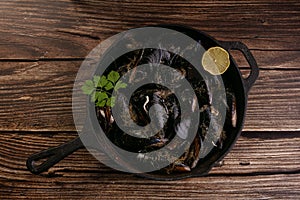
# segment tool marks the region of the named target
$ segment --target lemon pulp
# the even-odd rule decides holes
[[[230,61],[228,52],[224,49],[220,47],[212,47],[205,51],[202,58],[202,65],[204,69],[213,75],[219,75],[224,73],[228,68],[230,64]]]

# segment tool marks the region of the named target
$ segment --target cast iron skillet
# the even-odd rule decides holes
[[[227,137],[223,145],[222,149],[218,148],[214,148],[208,155],[199,161],[197,166],[190,172],[183,173],[165,174],[155,172],[140,174],[137,175],[144,177],[159,180],[173,180],[195,176],[202,176],[207,174],[215,164],[222,160],[231,149],[240,135],[243,127],[247,103],[247,96],[250,89],[258,77],[259,71],[257,64],[253,56],[247,47],[247,46],[240,42],[217,41],[217,40],[200,31],[187,27],[175,25],[159,25],[158,27],[167,28],[184,33],[197,41],[201,41],[201,43],[205,49],[216,46],[220,46],[228,51],[235,50],[242,52],[248,62],[251,69],[249,76],[247,78],[243,78],[237,65],[230,54],[230,66],[226,72],[221,77],[232,81],[231,88],[235,93],[237,118],[236,127]],[[28,169],[34,174],[39,174],[45,171],[78,149],[85,147],[82,142],[80,137],[73,139],[73,140],[59,146],[48,149],[32,155],[28,159],[26,164]],[[87,137],[95,137],[89,139],[92,141],[97,139],[95,134],[84,134],[84,132],[92,131],[93,133],[97,132],[96,127],[92,125],[99,122],[93,121],[88,117],[82,134]],[[94,106],[88,106],[88,115],[95,112],[91,112]],[[91,147],[97,148],[97,144],[91,144]],[[36,162],[43,160],[43,163],[37,165]],[[123,162],[125,166],[127,161],[123,160]]]

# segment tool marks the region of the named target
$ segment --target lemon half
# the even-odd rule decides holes
[[[224,49],[220,47],[212,47],[205,51],[202,58],[202,65],[204,69],[213,75],[219,75],[224,73],[228,68],[230,64],[230,61],[228,52]]]

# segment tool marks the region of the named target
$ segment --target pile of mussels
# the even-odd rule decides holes
[[[163,169],[166,173],[187,172],[196,167],[200,159],[200,152],[205,150],[203,143],[210,125],[216,130],[222,130],[216,142],[211,141],[216,148],[222,148],[224,141],[230,132],[226,130],[226,127],[236,127],[236,102],[234,93],[229,88],[231,87],[226,88],[226,98],[224,102],[227,110],[225,124],[219,124],[220,112],[211,105],[211,95],[206,83],[198,72],[185,60],[179,56],[163,50],[151,49],[143,49],[130,52],[115,60],[103,74],[115,69],[121,76],[131,70],[130,83],[143,78],[143,72],[138,70],[134,70],[138,65],[147,64],[155,65],[163,64],[172,67],[181,73],[188,81],[194,90],[196,96],[192,97],[191,101],[197,101],[199,106],[200,118],[198,130],[193,141],[182,155],[174,162]],[[188,128],[189,124],[182,124],[181,117],[182,115],[178,99],[172,91],[162,85],[153,83],[142,86],[135,91],[129,100],[120,94],[115,105],[119,110],[128,109],[132,120],[139,126],[146,126],[152,120],[156,120],[156,123],[162,123],[164,127],[154,135],[148,138],[140,138],[129,135],[120,129],[114,119],[111,108],[107,107],[102,108],[96,107],[97,118],[102,128],[107,136],[114,144],[123,149],[131,152],[142,153],[154,151],[167,145],[181,129],[184,135],[184,128]],[[152,106],[158,104],[157,109],[161,109],[164,111],[156,110],[156,119],[150,119],[149,110]],[[156,76],[163,76],[158,78],[164,78],[162,72]],[[168,159],[166,154],[162,159]],[[129,106],[124,103],[129,101]],[[145,132],[150,131],[145,128]],[[172,83],[172,79],[168,80]],[[184,97],[183,93],[180,97]],[[191,110],[196,109],[192,107]]]

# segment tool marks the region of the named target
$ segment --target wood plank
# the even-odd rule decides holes
[[[0,115],[0,130],[17,130],[34,131],[38,130],[51,131],[57,130],[64,131],[75,131],[72,115],[72,88],[76,74],[81,62],[79,61],[58,61],[56,62],[2,62],[0,76]],[[299,130],[300,124],[300,107],[299,103],[300,97],[300,70],[289,70],[284,69],[280,70],[261,70],[259,79],[250,92],[249,97],[248,108],[244,130],[248,131],[259,130]],[[296,62],[291,62],[295,64],[292,68],[296,68]]]
[[[0,195],[1,199],[88,199],[183,199],[230,199],[294,199],[300,195],[299,186],[299,182],[300,174],[294,175],[279,175],[239,178],[241,177],[224,177],[196,178],[173,182],[157,181],[152,181],[135,178],[128,176],[119,177],[109,176],[105,178],[94,179],[74,181],[73,179],[68,179],[52,178],[48,179],[42,178],[40,182],[26,181],[15,181],[1,180]]]
[[[0,132],[0,199],[28,198],[33,199],[41,198],[41,195],[48,198],[71,199],[112,198],[116,199],[125,198],[133,199],[140,198],[194,199],[203,198],[221,198],[221,197],[242,199],[249,198],[289,198],[300,195],[299,185],[300,171],[299,165],[300,161],[300,138],[298,133],[292,132],[281,133],[271,132],[267,134],[247,132],[242,135],[233,149],[224,159],[224,165],[220,167],[215,167],[207,177],[185,179],[178,181],[156,181],[139,178],[132,175],[114,171],[95,160],[86,150],[81,150],[68,157],[43,175],[33,175],[25,169],[25,161],[30,154],[65,142],[75,137],[77,134],[62,133],[46,134],[26,133]]]
[[[260,69],[275,69],[273,70],[280,69],[300,69],[299,65],[300,61],[300,51],[270,51],[250,50],[253,55]],[[249,65],[244,57],[241,52],[237,51],[233,50],[235,51],[230,51],[231,54],[239,67],[243,68]]]
[[[246,43],[251,49],[288,50],[299,50],[300,32],[300,5],[298,1],[273,2],[269,1],[262,2],[254,1],[204,1],[170,1],[162,3],[161,1],[114,1],[74,1],[68,0],[50,1],[46,4],[38,0],[0,2],[0,12],[2,16],[0,23],[0,59],[15,59],[70,58],[85,57],[87,53],[101,41],[117,33],[131,28],[154,24],[183,24],[207,32],[218,39],[227,40],[239,40]]]
[[[299,130],[300,103],[300,71],[288,70],[263,70],[260,72],[260,76],[255,85],[250,92],[248,102],[248,108],[246,116],[245,126],[245,130],[251,131],[258,130],[270,131],[293,130]]]
[[[257,173],[267,173],[271,174],[300,172],[300,136],[299,132],[244,132],[234,147],[224,160],[224,165],[213,168],[210,174],[223,176],[228,175],[245,176]],[[0,176],[13,177],[16,172],[20,181],[31,175],[26,168],[25,163],[28,156],[39,151],[62,144],[76,137],[77,133],[51,132],[46,133],[42,132],[18,132],[6,132],[0,131],[0,139],[1,171]],[[102,173],[110,173],[123,174],[107,167],[100,163],[84,149],[82,149],[69,156],[48,171],[50,172],[43,174],[46,176],[77,176],[75,172],[82,173],[96,173],[92,176],[96,176]]]
[[[76,74],[79,67],[80,63],[76,61],[72,61],[68,62],[59,62],[39,63],[35,62],[15,63],[2,63],[0,81],[0,108],[2,111],[0,115],[2,125],[1,126],[2,130],[8,130],[13,129],[17,130],[21,129],[34,130],[38,129],[67,130],[74,130],[74,125],[72,117],[72,90]]]
[[[104,178],[84,180],[84,179],[76,181],[69,179],[52,178],[48,179],[42,177],[39,182],[33,182],[36,180],[28,181],[11,181],[0,179],[1,188],[0,189],[0,195],[1,199],[171,199],[169,200],[178,199],[187,200],[196,199],[282,199],[294,199],[300,195],[299,186],[299,182],[300,174],[294,175],[279,175],[252,177],[214,177],[196,178],[173,182],[159,181],[152,181],[135,178],[128,176],[119,177],[111,176]]]

